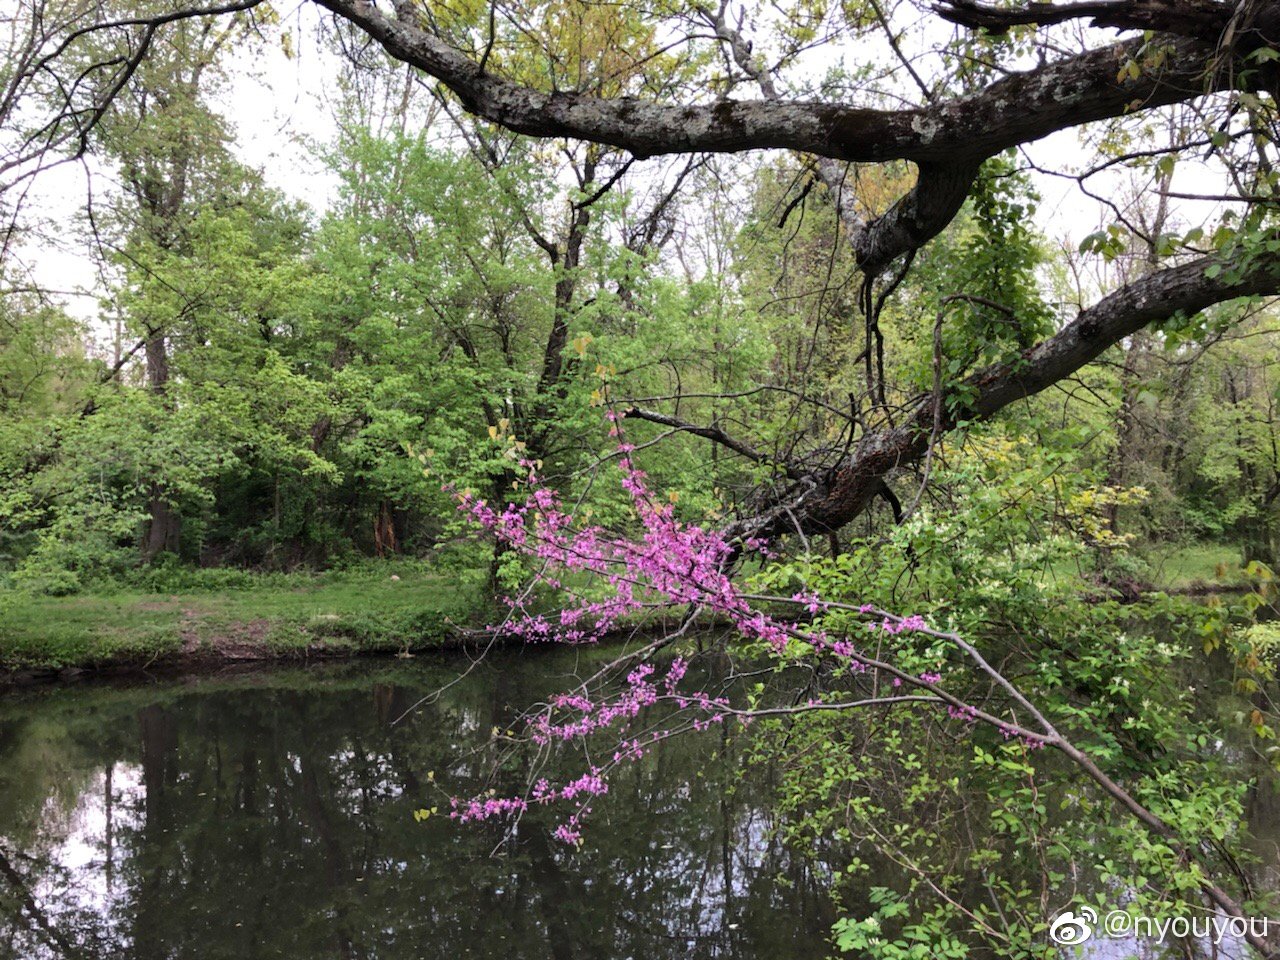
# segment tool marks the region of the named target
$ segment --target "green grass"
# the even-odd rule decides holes
[[[12,670],[139,664],[207,653],[233,658],[397,652],[439,647],[452,638],[451,625],[471,623],[480,598],[479,577],[468,574],[430,573],[397,566],[346,573],[257,577],[241,575],[220,588],[195,581],[174,592],[125,587],[60,598],[12,593],[0,599],[0,668]]]
[[[1176,591],[1199,588],[1230,587],[1245,585],[1251,581],[1243,574],[1240,549],[1234,546],[1209,543],[1184,545],[1175,544],[1134,546],[1127,559],[1133,563],[1137,579],[1163,591]],[[1044,583],[1048,584],[1079,583],[1081,589],[1091,589],[1090,571],[1070,562],[1053,565],[1047,572]]]
[[[141,574],[135,582],[62,598],[12,592],[0,594],[0,671],[139,665],[205,654],[233,659],[409,652],[441,647],[454,639],[453,626],[475,624],[484,599],[480,573],[432,571],[412,564],[385,562],[349,571],[318,574],[253,574],[242,571],[156,568]],[[1244,582],[1236,547],[1202,544],[1176,547],[1153,547],[1137,551],[1155,588],[1167,590]],[[1079,580],[1078,570],[1055,571],[1055,575]]]
[[[1150,548],[1139,553],[1150,569],[1152,582],[1161,589],[1174,590],[1200,586],[1241,584],[1247,582],[1242,570],[1240,549],[1236,546],[1213,544],[1188,545]]]

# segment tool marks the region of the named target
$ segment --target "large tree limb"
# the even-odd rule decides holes
[[[1161,32],[1216,42],[1221,39],[1234,19],[1242,26],[1236,38],[1252,35],[1254,42],[1274,42],[1280,35],[1280,8],[1267,0],[1243,0],[1237,3],[1218,0],[1084,0],[1062,3],[1031,3],[1024,7],[1002,7],[976,0],[938,0],[933,9],[945,19],[970,28],[982,28],[997,34],[1019,25],[1052,25],[1085,18],[1095,27]]]
[[[961,159],[950,162],[919,164],[916,184],[885,213],[854,233],[850,238],[856,261],[866,276],[877,276],[896,259],[917,250],[947,227],[961,209],[973,186],[981,165],[979,160]]]
[[[895,259],[914,251],[945,229],[962,207],[979,169],[980,160],[963,158],[943,163],[919,163],[917,184],[883,215],[867,221],[859,213],[853,191],[847,183],[846,170],[831,157],[818,157],[817,174],[833,199],[839,220],[849,237],[856,261],[866,276],[876,276]],[[703,7],[699,12],[724,43],[733,62],[758,85],[763,95],[772,103],[783,99],[770,73],[753,57],[751,46],[727,17],[727,0],[723,0],[716,12]]]
[[[963,26],[1001,33],[1020,25],[1053,25],[1086,18],[1092,26],[1121,29],[1150,30],[1214,40],[1224,29],[1232,14],[1232,5],[1213,0],[1085,0],[1062,3],[1031,3],[1024,7],[1003,7],[974,0],[939,0],[932,8],[943,18]]]
[[[1280,262],[1263,256],[1242,264],[1208,257],[1148,274],[1084,310],[1058,334],[1022,352],[1016,361],[987,367],[962,382],[974,398],[962,406],[942,404],[941,429],[952,429],[958,420],[987,420],[1014,402],[1029,397],[1076,372],[1125,337],[1177,313],[1193,314],[1216,304],[1245,296],[1280,295]],[[932,396],[919,397],[906,421],[896,428],[865,434],[849,457],[823,476],[797,488],[795,496],[735,525],[731,532],[738,535],[775,536],[800,528],[807,534],[830,532],[857,518],[868,506],[888,474],[923,457],[930,443],[936,412]],[[1211,278],[1206,271],[1215,265],[1222,269]]]
[[[1144,67],[1136,78],[1122,68],[1131,61],[1141,63],[1150,48],[1145,38],[1131,39],[1008,76],[971,95],[903,110],[881,110],[785,99],[742,35],[727,19],[727,3],[698,11],[726,47],[730,60],[759,86],[764,99],[677,106],[629,98],[603,99],[569,91],[543,92],[497,76],[422,26],[409,5],[402,19],[387,15],[365,0],[314,0],[375,38],[391,55],[434,76],[458,96],[468,111],[520,133],[586,139],[626,149],[639,157],[687,152],[734,152],[762,148],[794,149],[817,155],[819,176],[834,194],[857,261],[867,276],[876,276],[897,258],[911,253],[945,229],[963,205],[981,163],[1001,151],[1077,125],[1180,102],[1229,85],[1233,71],[1214,66],[1220,42],[1238,9],[1213,0],[1174,5],[1168,0],[1106,0],[1009,12],[966,0],[941,1],[938,10],[958,22],[991,27],[997,14],[1018,17],[1044,16],[1051,22],[1076,16],[1125,17],[1141,30],[1159,14],[1172,25],[1160,67]],[[845,175],[836,161],[873,162],[909,160],[918,165],[918,183],[884,215],[865,222],[840,188]]]
[[[1180,102],[1229,83],[1225,70],[1205,75],[1216,48],[1211,42],[1175,37],[1162,67],[1120,77],[1120,68],[1131,60],[1142,61],[1143,38],[1134,38],[1006,77],[972,95],[906,110],[879,110],[829,103],[786,100],[723,101],[693,105],[660,104],[633,98],[604,99],[570,91],[544,92],[498,76],[416,23],[391,17],[364,0],[315,0],[318,4],[370,34],[392,56],[435,77],[457,94],[467,111],[523,134],[584,139],[627,149],[638,157],[694,152],[736,152],[764,148],[792,149],[841,160],[872,162],[899,159],[925,164],[949,164],[965,158],[978,160],[1066,128],[1143,109]]]

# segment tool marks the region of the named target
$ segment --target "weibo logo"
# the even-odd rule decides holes
[[[1092,907],[1082,906],[1078,914],[1068,910],[1056,916],[1049,927],[1049,938],[1056,943],[1066,945],[1078,944],[1086,941],[1091,937],[1098,922],[1098,914]]]

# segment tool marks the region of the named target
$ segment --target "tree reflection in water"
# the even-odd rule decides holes
[[[501,845],[501,827],[461,827],[441,815],[417,822],[414,810],[447,806],[447,796],[495,786],[501,794],[524,788],[529,758],[498,747],[490,733],[514,723],[514,711],[561,687],[573,656],[523,653],[498,657],[394,725],[419,696],[457,674],[449,663],[260,672],[231,679],[51,689],[13,697],[0,711],[0,958],[199,958],[515,958],[824,957],[833,914],[819,870],[781,845],[770,822],[771,771],[760,766],[744,771],[733,731],[677,738],[615,776],[583,846],[575,851],[549,839],[555,812],[534,810],[521,823],[515,843]]]

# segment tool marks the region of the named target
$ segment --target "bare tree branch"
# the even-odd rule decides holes
[[[717,426],[699,426],[659,412],[636,407],[632,407],[624,410],[623,417],[637,419],[670,427],[676,430],[708,439],[756,463],[772,463],[776,461],[768,455],[729,435]],[[790,476],[799,476],[795,468],[787,464],[782,464],[783,470]]]
[[[986,420],[1014,402],[1033,395],[1079,370],[1126,336],[1178,313],[1193,314],[1216,304],[1240,297],[1280,295],[1280,263],[1264,256],[1241,262],[1208,257],[1150,273],[1122,288],[1082,312],[1054,336],[1022,352],[1016,361],[987,367],[962,382],[972,399],[944,410],[940,424],[935,424],[935,407],[930,394],[919,398],[906,422],[893,429],[865,434],[847,459],[788,500],[764,508],[756,517],[738,523],[729,531],[736,535],[775,536],[790,532],[797,517],[807,534],[834,531],[861,514],[876,495],[885,477],[896,468],[910,464],[924,455],[936,426],[949,430],[959,420]]]

